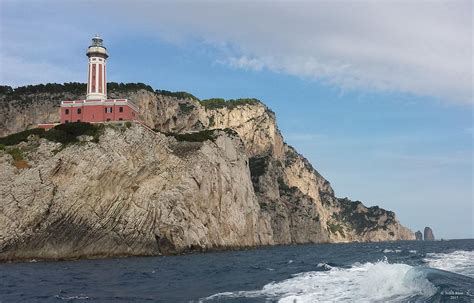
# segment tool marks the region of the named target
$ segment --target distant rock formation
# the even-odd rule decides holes
[[[419,231],[415,232],[415,238],[417,241],[421,241],[423,240],[423,236],[422,232],[418,230]]]
[[[425,227],[424,232],[424,240],[427,241],[431,241],[435,240],[435,239],[432,229],[429,227]]]

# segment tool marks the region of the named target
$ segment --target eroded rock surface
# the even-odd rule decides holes
[[[322,177],[306,159],[285,143],[277,127],[275,114],[259,101],[237,106],[208,107],[193,98],[177,98],[142,90],[116,95],[126,97],[138,104],[145,123],[157,131],[152,131],[136,123],[131,127],[106,127],[98,142],[87,140],[66,146],[36,138],[18,145],[24,155],[29,167],[17,168],[10,154],[0,150],[0,259],[43,258],[68,258],[102,256],[171,254],[191,250],[297,243],[403,240],[415,239],[414,234],[399,223],[394,213],[377,207],[367,207],[358,201],[336,198],[329,182]],[[49,117],[54,121],[57,110],[54,102],[40,101],[47,96],[34,96],[34,108],[41,108],[36,115],[23,115],[24,109],[15,109],[18,102],[10,100],[0,114],[2,134],[8,134],[23,129]],[[211,139],[200,142],[180,141],[167,134],[196,132],[213,129]]]

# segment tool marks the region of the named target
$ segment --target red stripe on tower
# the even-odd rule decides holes
[[[91,92],[96,92],[96,84],[95,86],[96,80],[96,64],[93,64],[92,67],[92,78],[91,82],[92,86]]]
[[[99,80],[99,93],[102,93],[103,91],[103,89],[102,84],[103,86],[102,77],[102,64],[99,64],[99,74],[98,78],[99,76],[98,82]]]
[[[87,84],[88,82],[87,92],[90,93],[91,89],[90,82],[91,72],[90,63],[88,66],[88,79]]]
[[[103,67],[104,69],[104,94],[107,95],[107,88],[106,73],[106,66],[104,63]]]

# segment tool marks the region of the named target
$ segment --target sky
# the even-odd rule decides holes
[[[311,161],[314,167],[330,181],[337,195],[395,211],[401,223],[416,231],[430,225],[438,238],[474,238],[473,125],[473,6],[471,1],[272,1],[66,1],[62,0],[28,1],[0,0],[0,84],[14,86],[53,82],[85,82],[87,65],[86,49],[95,33],[101,35],[108,50],[108,80],[118,82],[143,82],[157,89],[189,92],[202,99],[214,97],[231,98],[258,97],[276,113],[279,127],[286,141]]]

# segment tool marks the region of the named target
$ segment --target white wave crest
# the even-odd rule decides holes
[[[453,272],[464,275],[469,276],[474,278],[474,251],[455,251],[451,253],[428,253],[423,261],[427,262],[428,266],[435,268]]]
[[[417,295],[428,297],[436,293],[436,288],[420,274],[415,271],[410,271],[411,266],[403,264],[390,264],[385,260],[374,263],[357,264],[350,268],[332,268],[327,271],[316,271],[297,274],[292,278],[278,282],[265,285],[261,290],[251,291],[241,291],[221,293],[202,299],[201,302],[214,300],[219,301],[226,298],[236,298],[241,297],[254,298],[258,297],[267,298],[281,302],[325,302],[329,301],[346,302],[357,302],[404,301],[408,298]]]

